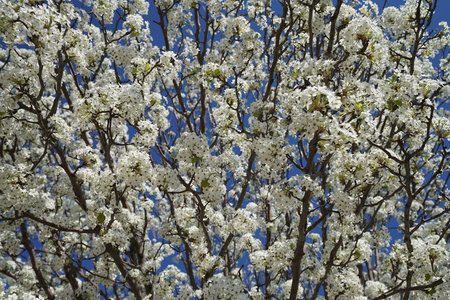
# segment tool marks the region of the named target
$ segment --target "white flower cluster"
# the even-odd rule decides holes
[[[206,299],[212,299],[243,300],[250,299],[249,294],[246,292],[245,287],[240,279],[236,278],[239,274],[235,274],[226,277],[221,275],[214,276],[212,280],[208,282],[206,287],[203,292],[203,296]]]

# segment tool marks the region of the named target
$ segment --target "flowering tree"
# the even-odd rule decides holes
[[[1,49],[0,54],[0,298],[9,299],[450,299],[450,275],[449,114],[442,108],[449,96],[450,62],[446,52],[450,39],[448,25],[442,22],[439,29],[429,28],[438,0],[406,0],[403,6],[380,9],[373,2],[336,0],[230,1],[157,0],[150,4],[142,0],[127,1],[3,0],[0,6]]]

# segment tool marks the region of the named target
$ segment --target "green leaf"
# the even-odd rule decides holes
[[[201,187],[204,188],[209,187],[210,185],[209,181],[207,180],[209,179],[203,179],[201,183]]]
[[[258,110],[254,112],[253,111],[252,116],[257,118],[261,115],[261,111]]]
[[[99,213],[101,214],[98,214],[97,219],[99,223],[103,223],[104,222],[106,218],[104,214],[103,213]]]
[[[192,157],[191,158],[191,163],[193,164],[197,163],[198,159],[198,158],[194,156]]]
[[[400,107],[401,107],[403,103],[401,99],[398,99],[393,102]]]
[[[429,281],[431,279],[431,275],[427,273],[425,276],[425,280]]]
[[[144,68],[145,73],[146,72],[150,70],[150,68],[151,68],[149,63],[146,63],[146,64]]]
[[[432,296],[435,292],[436,294],[436,291],[433,287],[429,292],[429,294]]]
[[[394,103],[392,101],[388,101],[387,105],[388,103],[388,109],[391,111],[393,111],[394,107]]]
[[[220,73],[220,69],[215,69],[214,72],[214,76],[220,76],[221,72]]]
[[[135,30],[132,30],[130,34],[130,36],[134,38],[134,37],[138,37],[140,33]]]
[[[356,102],[355,105],[357,111],[361,111],[364,105],[363,103]]]

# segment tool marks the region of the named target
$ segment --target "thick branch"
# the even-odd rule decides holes
[[[141,294],[140,288],[138,286],[134,278],[130,275],[118,253],[114,247],[111,243],[105,244],[106,250],[111,256],[122,275],[124,279],[130,286],[131,290],[136,298],[138,300],[142,300],[143,298]]]
[[[20,229],[22,237],[22,243],[30,257],[32,267],[35,273],[35,274],[40,286],[44,289],[46,295],[47,295],[48,299],[52,300],[55,299],[54,295],[51,289],[45,280],[43,275],[40,270],[36,256],[28,236],[26,223],[24,222],[20,225]]]

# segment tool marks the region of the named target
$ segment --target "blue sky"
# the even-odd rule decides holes
[[[439,22],[444,21],[450,24],[450,0],[438,0],[437,8],[433,20],[432,25],[430,29],[433,29],[438,27]],[[150,11],[149,11],[151,22],[150,26],[152,29],[152,33],[154,36],[154,41],[158,44],[162,44],[162,37],[160,32],[160,28],[151,21],[158,19],[157,15],[152,15],[155,13],[154,9],[154,2],[149,0],[150,4]],[[371,0],[375,3],[379,5],[380,13],[384,3],[386,2],[386,7],[391,6],[395,6],[397,7],[404,4],[405,0]]]

